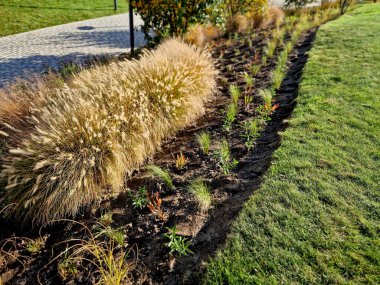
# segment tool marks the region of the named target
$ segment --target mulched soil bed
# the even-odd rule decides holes
[[[260,101],[257,91],[270,85],[270,72],[274,69],[280,48],[256,77],[253,90],[254,102],[248,110],[244,109],[243,102],[239,102],[239,113],[230,133],[223,130],[224,109],[230,101],[229,84],[237,84],[243,91],[245,83],[241,73],[250,71],[251,64],[260,59],[259,55],[267,40],[267,31],[260,31],[253,39],[249,36],[243,36],[236,40],[222,39],[213,46],[212,52],[220,72],[218,89],[213,100],[208,103],[206,113],[191,126],[164,143],[161,150],[148,162],[170,170],[175,186],[172,190],[143,171],[135,172],[127,182],[127,187],[136,192],[140,186],[147,186],[150,192],[159,191],[166,217],[163,221],[151,213],[148,208],[138,210],[133,207],[130,192],[126,191],[114,198],[102,201],[100,206],[75,219],[88,226],[99,220],[101,213],[113,211],[113,228],[122,227],[126,234],[126,243],[131,250],[131,258],[137,260],[136,268],[131,274],[131,278],[138,284],[199,284],[202,273],[202,264],[223,245],[233,221],[241,209],[244,203],[260,185],[263,175],[270,166],[273,152],[279,147],[281,140],[280,134],[287,126],[285,119],[290,116],[296,104],[296,99],[303,68],[307,60],[307,52],[311,47],[315,34],[315,29],[302,36],[289,58],[289,69],[275,100],[281,106],[274,112],[251,152],[245,146],[240,123],[256,115],[255,110]],[[41,235],[47,237],[43,251],[35,255],[25,254],[25,242],[21,239],[14,238],[14,243],[9,243],[3,248],[13,255],[0,254],[0,275],[11,284],[93,284],[96,280],[93,266],[89,265],[75,278],[63,282],[57,271],[58,260],[49,263],[52,258],[65,249],[67,245],[57,243],[74,238],[87,238],[82,225],[67,221],[35,231],[26,231],[9,221],[0,220],[0,239],[7,239],[16,236],[24,236],[35,238]],[[196,177],[203,177],[210,185],[212,190],[213,206],[207,214],[200,213],[192,194],[187,189],[189,182]],[[192,241],[191,250],[195,253],[185,257],[172,256],[166,244],[168,240],[162,235],[168,232],[167,227],[177,226],[178,234],[185,236]],[[218,169],[216,156],[212,154],[216,147],[216,142],[227,137],[233,157],[240,162],[228,177]],[[208,131],[212,137],[213,145],[210,156],[202,154],[195,136],[202,131]],[[181,152],[188,158],[189,162],[183,169],[177,170],[175,166],[175,156]]]

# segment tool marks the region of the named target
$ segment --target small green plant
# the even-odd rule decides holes
[[[120,250],[121,248],[120,244],[114,238],[103,239],[105,228],[101,228],[96,234],[89,228],[86,225],[76,222],[77,224],[81,225],[86,232],[88,240],[80,239],[73,245],[67,247],[65,251],[60,254],[51,261],[53,261],[63,256],[63,264],[59,266],[59,270],[61,277],[66,276],[69,272],[74,273],[77,271],[76,266],[81,266],[80,271],[82,271],[84,266],[88,266],[89,263],[95,267],[95,273],[99,279],[98,284],[117,285],[130,284],[129,275],[131,271],[135,268],[135,261],[131,261],[129,257],[130,250]]]
[[[245,109],[248,109],[253,100],[252,96],[248,95],[250,94],[245,93],[244,98],[244,103]]]
[[[36,254],[40,252],[45,245],[46,239],[47,238],[40,237],[33,240],[34,239],[31,239],[29,240],[26,245],[26,249],[29,253],[34,254]]]
[[[231,103],[227,106],[226,113],[226,114],[224,122],[224,129],[229,132],[231,129],[233,123],[236,119],[237,111],[237,106],[235,103]]]
[[[267,109],[268,113],[270,113],[272,109],[273,98],[273,94],[272,90],[268,89],[261,89],[259,93],[263,101],[263,105],[266,111]]]
[[[257,110],[258,114],[260,115],[261,119],[265,121],[269,121],[271,117],[269,117],[272,113],[274,111],[279,107],[279,104],[277,104],[273,105],[273,91],[270,89],[261,89],[259,93],[263,101],[263,104],[258,107]]]
[[[178,253],[181,257],[182,255],[186,256],[193,253],[189,248],[191,244],[191,243],[188,239],[181,236],[177,235],[176,231],[177,233],[176,227],[170,228],[167,227],[168,233],[163,234],[165,235],[163,236],[170,240],[169,241],[166,245],[170,248],[170,252],[171,254]]]
[[[75,264],[75,260],[69,258],[69,252],[67,248],[66,249],[64,253],[63,258],[63,259],[58,265],[58,272],[64,282],[70,278],[75,277],[78,273],[78,268],[76,262]]]
[[[219,160],[218,165],[225,175],[228,175],[233,168],[238,164],[237,160],[232,158],[230,152],[229,145],[226,139],[223,139],[220,143],[220,145],[218,151],[218,156]]]
[[[266,48],[265,49],[265,54],[267,57],[268,58],[272,58],[274,54],[274,52],[277,46],[277,44],[276,40],[272,40],[270,41],[269,41]]]
[[[100,218],[100,222],[102,225],[106,227],[111,225],[113,221],[113,213],[111,212],[108,212],[101,214]]]
[[[267,64],[267,59],[268,59],[266,55],[263,55],[261,59],[261,63],[263,67],[264,66]]]
[[[159,192],[155,192],[157,193],[152,193],[150,196],[147,192],[147,198],[149,201],[148,205],[147,205],[152,214],[156,215],[156,216],[160,218],[158,219],[165,220],[166,216],[164,212],[161,207],[162,203],[162,199],[159,196]]]
[[[252,76],[245,72],[243,75],[246,85],[246,90],[250,92],[252,90],[255,80]]]
[[[207,212],[211,204],[211,197],[210,188],[205,181],[199,178],[198,178],[194,180],[193,180],[189,186],[190,193],[194,194],[194,195],[198,203],[199,207],[202,212]]]
[[[261,67],[261,66],[257,64],[252,64],[251,69],[251,73],[254,78],[260,71]]]
[[[146,186],[142,186],[144,187],[140,187],[138,191],[132,199],[133,199],[132,204],[134,208],[137,208],[142,209],[148,205],[147,194],[147,190]]]
[[[241,93],[241,92],[240,88],[236,85],[232,84],[234,85],[231,85],[229,89],[231,97],[233,103],[237,104],[239,99],[240,99]]]
[[[165,182],[165,183],[171,190],[173,187],[173,182],[169,172],[156,165],[149,165],[145,167],[148,171],[149,172],[153,175]]]
[[[259,135],[260,132],[262,128],[260,123],[258,119],[250,119],[252,120],[245,121],[242,125],[244,132],[241,136],[244,138],[245,138],[245,145],[247,146],[248,150],[252,149],[254,147],[255,141]]]
[[[179,153],[181,154],[177,154],[176,160],[175,164],[177,169],[181,169],[188,163],[188,159],[184,156],[182,152]]]
[[[211,144],[211,137],[209,133],[205,132],[201,132],[197,137],[197,140],[203,153],[207,155],[209,152],[209,151]]]
[[[125,236],[123,229],[121,228],[115,229],[111,227],[106,227],[100,231],[100,235],[103,235],[107,237],[118,244],[120,246],[124,246]]]

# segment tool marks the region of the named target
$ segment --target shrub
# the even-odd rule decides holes
[[[339,10],[341,15],[343,15],[347,10],[354,2],[354,0],[339,0]]]
[[[178,36],[185,33],[191,23],[195,23],[200,21],[206,17],[206,9],[212,4],[214,0],[179,0],[175,1],[169,0],[132,0],[131,2],[141,17],[144,23],[142,29],[146,39],[151,43],[158,43],[165,35]],[[154,35],[151,34],[153,30]]]
[[[266,28],[272,25],[274,25],[278,26],[283,22],[285,18],[285,14],[283,10],[279,7],[269,7],[268,9],[264,9],[262,13],[258,14],[253,14],[252,19],[254,27]]]
[[[290,8],[294,8],[299,9],[304,7],[308,4],[312,3],[314,1],[312,0],[285,0],[284,5],[285,7]]]
[[[226,24],[226,29],[227,33],[231,34],[236,33],[242,33],[246,32],[249,27],[249,23],[247,17],[243,15],[239,14],[231,16],[230,15],[227,19]]]
[[[83,206],[91,204],[104,194],[110,185],[114,191],[121,191],[125,175],[143,164],[147,156],[152,155],[165,137],[184,127],[205,111],[203,103],[208,100],[216,85],[215,80],[216,71],[209,55],[175,40],[168,40],[152,52],[146,51],[139,61],[129,61],[114,63],[85,70],[74,76],[70,85],[63,88],[36,90],[34,98],[27,92],[8,97],[8,101],[25,104],[30,107],[22,109],[28,114],[14,115],[17,119],[9,119],[7,112],[0,105],[0,115],[1,129],[8,148],[7,153],[2,156],[2,168],[1,176],[7,185],[3,195],[8,203],[15,205],[9,214],[18,218],[30,219],[35,223],[44,223],[69,215],[73,215]]]
[[[202,48],[212,41],[221,37],[222,33],[221,29],[217,26],[209,24],[207,25],[195,24],[188,29],[187,33],[183,37],[185,42],[191,44],[195,45],[198,47]]]

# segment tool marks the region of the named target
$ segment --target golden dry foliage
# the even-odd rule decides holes
[[[222,36],[222,32],[219,27],[210,24],[208,25],[195,24],[188,29],[187,33],[183,37],[185,42],[191,44],[195,45],[198,47],[202,48],[212,41],[221,37]]]
[[[232,33],[236,32],[239,33],[243,33],[247,31],[247,30],[250,26],[249,22],[246,16],[241,14],[237,14],[233,16],[227,18],[226,29],[227,33]]]
[[[215,80],[216,71],[210,55],[176,40],[170,39],[165,42],[154,51],[146,51],[139,60],[114,63],[85,70],[74,76],[70,86],[66,85],[62,88],[37,90],[33,95],[27,92],[7,99],[16,104],[27,102],[29,115],[17,117],[23,122],[15,124],[4,109],[0,108],[1,133],[7,144],[8,151],[2,158],[2,169],[1,176],[6,182],[5,196],[7,202],[16,204],[9,214],[20,219],[25,219],[35,224],[44,223],[70,215],[74,216],[81,207],[91,204],[108,190],[118,191],[122,188],[125,174],[142,165],[146,157],[153,154],[165,137],[184,127],[204,112],[204,102],[209,99],[216,85]]]
[[[271,25],[275,25],[279,26],[284,20],[285,18],[285,14],[282,8],[278,7],[270,7],[265,13],[263,18],[260,24],[260,28],[265,28]]]

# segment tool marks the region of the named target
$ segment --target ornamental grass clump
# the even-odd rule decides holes
[[[169,39],[153,51],[145,51],[139,60],[118,62],[85,70],[74,76],[70,83],[61,88],[36,90],[33,94],[25,92],[24,96],[8,94],[7,100],[15,105],[19,102],[28,106],[10,117],[7,111],[0,106],[0,134],[6,142],[6,151],[1,158],[1,177],[6,186],[3,196],[8,204],[14,204],[8,215],[34,223],[45,223],[67,216],[74,216],[82,206],[89,205],[111,190],[118,191],[122,189],[125,175],[142,165],[148,155],[152,155],[159,146],[164,138],[187,125],[204,112],[204,102],[208,100],[216,86],[215,79],[216,72],[210,55],[176,40]]]

